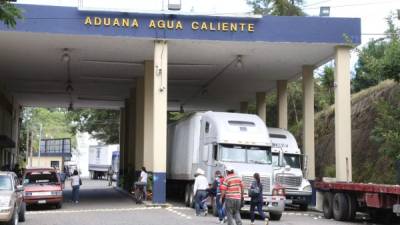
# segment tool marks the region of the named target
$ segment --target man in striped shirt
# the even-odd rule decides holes
[[[236,225],[242,225],[240,213],[241,205],[243,197],[243,186],[242,181],[240,177],[234,174],[234,170],[231,168],[226,169],[227,175],[221,187],[221,201],[225,198],[225,204],[228,221],[228,225],[234,225],[233,219],[234,221],[235,219]]]

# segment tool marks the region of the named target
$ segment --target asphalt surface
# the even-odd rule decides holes
[[[70,186],[67,181],[64,193],[65,200],[62,209],[57,209],[50,207],[43,206],[31,208],[26,215],[26,222],[20,224],[31,225],[132,225],[185,225],[189,224],[204,225],[217,224],[217,218],[210,215],[203,217],[196,217],[193,209],[184,207],[179,203],[172,203],[170,207],[165,208],[157,207],[147,207],[143,205],[138,205],[133,202],[132,198],[112,187],[108,187],[106,181],[98,181],[84,180],[80,193],[80,201],[78,205],[70,201],[71,193]],[[314,212],[302,212],[291,209],[287,209],[282,217],[281,221],[271,221],[270,224],[299,225],[321,225],[338,224],[342,225],[349,224],[374,224],[362,219],[362,215],[359,216],[358,221],[351,223],[340,222],[324,219],[320,213]],[[250,224],[249,215],[243,215],[243,225]],[[255,224],[259,225],[263,224],[262,220],[257,220]]]

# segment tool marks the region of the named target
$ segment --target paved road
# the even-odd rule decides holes
[[[217,224],[217,219],[211,216],[203,217],[196,217],[193,210],[189,208],[183,207],[178,203],[168,208],[146,207],[134,204],[131,198],[126,195],[106,186],[106,182],[84,180],[81,192],[81,199],[79,204],[75,204],[67,200],[70,196],[70,188],[66,185],[65,195],[66,199],[62,209],[59,210],[47,207],[36,207],[27,212],[25,225],[129,225],[186,225],[190,224],[203,225]],[[319,213],[309,212],[287,211],[283,216],[281,221],[273,221],[269,224],[294,225],[323,225],[338,224],[342,225],[351,224],[369,224],[368,222],[362,221],[354,223],[341,223],[336,221],[324,219]],[[244,218],[243,225],[250,224],[249,218]],[[263,221],[256,221],[256,225],[261,225]]]

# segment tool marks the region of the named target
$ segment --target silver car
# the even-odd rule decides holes
[[[19,184],[19,180],[15,173],[11,172],[0,172],[0,223],[4,222],[10,225],[16,225],[20,222],[25,222],[25,214],[26,206],[23,200],[23,186]]]

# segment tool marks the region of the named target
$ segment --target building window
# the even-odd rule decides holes
[[[59,161],[51,161],[51,167],[54,168],[60,168],[60,164]]]

